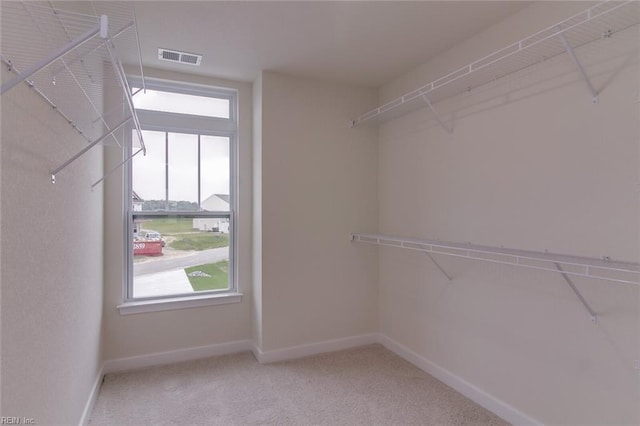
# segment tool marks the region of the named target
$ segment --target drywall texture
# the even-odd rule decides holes
[[[100,333],[102,310],[102,191],[100,187],[92,191],[89,184],[102,175],[102,147],[96,147],[60,173],[52,186],[50,172],[86,146],[87,142],[59,115],[32,90],[21,84],[2,95],[2,117],[1,211],[2,295],[1,316],[2,338],[1,368],[2,372],[1,416],[15,416],[31,418],[38,424],[78,424],[101,365]],[[78,109],[74,118],[80,121],[93,119]],[[9,78],[3,66],[3,82]],[[76,99],[80,107],[83,99]],[[89,134],[93,139],[99,135]]]
[[[576,50],[601,97],[594,105],[585,84],[566,55],[547,60],[531,68],[436,105],[443,117],[455,127],[452,135],[444,131],[425,108],[381,125],[379,147],[379,226],[382,233],[581,255],[631,261],[639,260],[638,145],[639,88],[636,28]],[[561,275],[442,256],[435,256],[454,281],[449,284],[423,253],[384,247],[380,249],[380,331],[426,358],[544,424],[636,424],[640,423],[638,375],[633,362],[639,358],[640,339],[638,286],[578,278],[572,279],[599,316],[598,325],[591,324],[588,315]],[[381,89],[383,102],[428,82],[484,54],[522,38],[519,28],[543,27],[568,16],[567,3],[539,2]]]
[[[348,123],[350,118],[361,110],[374,107],[376,99],[376,91],[263,72],[262,79],[261,189],[262,199],[261,225],[262,229],[262,349],[266,351],[373,332],[377,331],[377,285],[376,254],[374,249],[355,247],[349,240],[349,233],[359,229],[374,230],[377,223],[377,166],[376,127],[350,129]]]
[[[121,316],[117,307],[123,300],[125,270],[124,257],[125,213],[123,205],[123,169],[109,177],[105,184],[105,262],[110,266],[105,271],[104,326],[104,359],[108,360],[202,346],[251,338],[251,179],[251,131],[252,95],[250,84],[199,77],[148,69],[144,76],[167,80],[237,89],[239,106],[238,163],[239,206],[237,233],[237,249],[239,253],[237,265],[238,289],[244,296],[241,303]],[[105,168],[110,169],[124,159],[118,150],[105,151]],[[110,104],[120,101],[112,98]]]

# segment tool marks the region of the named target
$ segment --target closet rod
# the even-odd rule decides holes
[[[526,250],[502,248],[488,246],[447,242],[436,240],[410,238],[377,234],[354,233],[350,235],[352,241],[407,249],[424,252],[464,258],[475,260],[540,270],[562,274],[565,278],[569,275],[598,279],[627,284],[640,285],[640,263],[613,261],[606,256],[601,259]]]

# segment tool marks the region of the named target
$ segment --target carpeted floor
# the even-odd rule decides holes
[[[97,425],[327,425],[506,425],[504,421],[381,346],[371,345],[363,347],[284,362],[262,365],[257,363],[251,353],[223,356],[123,373],[107,375],[99,395],[90,424]]]

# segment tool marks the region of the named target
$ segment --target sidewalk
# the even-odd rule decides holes
[[[188,279],[184,269],[175,269],[177,270],[166,271],[139,276],[135,277],[133,289],[134,291],[133,297],[147,297],[193,293],[194,291]]]

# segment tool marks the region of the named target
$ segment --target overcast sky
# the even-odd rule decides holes
[[[198,202],[198,135],[175,133],[168,133],[168,154],[169,200]],[[165,132],[144,131],[143,136],[147,150],[147,156],[137,155],[133,160],[133,189],[143,200],[164,200],[166,184],[165,176],[166,168],[166,162]],[[225,137],[206,136],[202,135],[200,140],[201,176],[201,199],[204,200],[213,194],[229,194],[229,139]]]
[[[140,154],[133,158],[133,190],[144,200],[164,200],[166,196],[166,167],[168,161],[169,200],[198,202],[198,135],[175,133],[168,133],[168,153],[165,132],[143,131],[143,137],[147,151],[146,156]],[[174,93],[147,90],[136,94],[133,98],[136,108],[160,111],[185,113],[204,116],[229,118],[229,102],[225,99],[212,98]],[[200,138],[200,166],[201,202],[213,194],[229,194],[229,138],[203,135]],[[134,131],[133,140],[138,140]],[[134,152],[139,148],[132,148]]]

